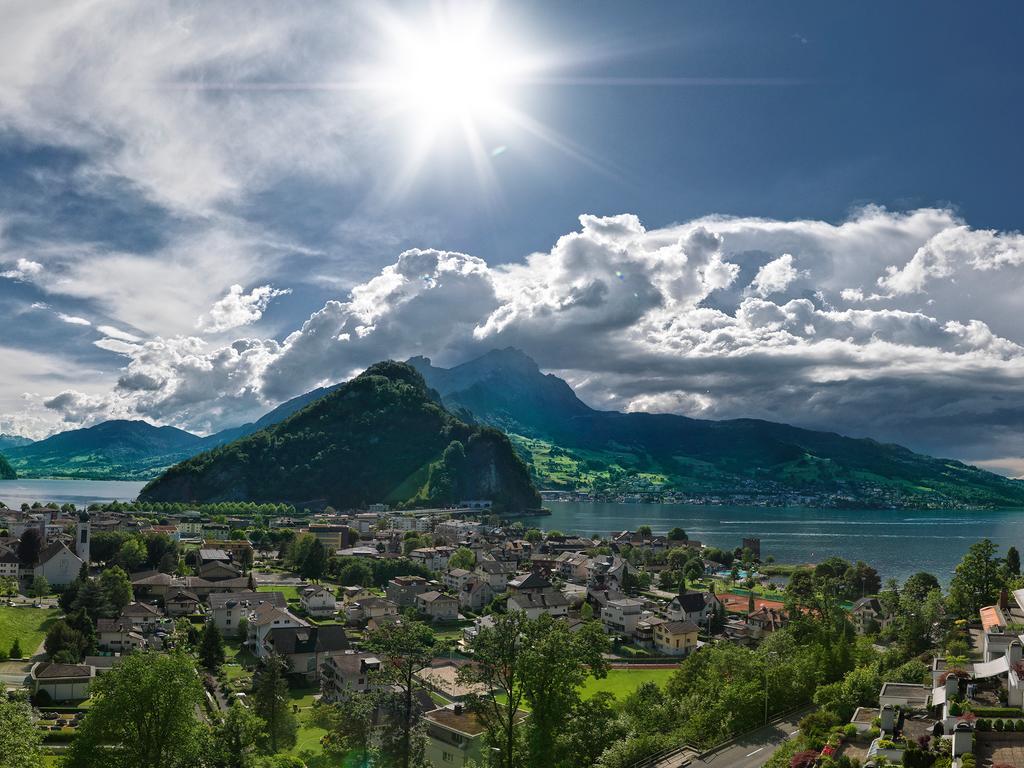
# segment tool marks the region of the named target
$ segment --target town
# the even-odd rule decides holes
[[[739,539],[731,552],[704,545],[678,528],[659,534],[644,526],[598,539],[500,521],[486,501],[467,501],[455,508],[394,511],[384,506],[314,514],[282,505],[226,504],[194,509],[177,504],[62,506],[38,504],[0,510],[0,677],[7,688],[4,706],[20,713],[23,765],[98,765],[112,753],[157,748],[208,765],[288,767],[333,765],[526,766],[594,765],[609,768],[698,766],[714,756],[760,754],[750,766],[1020,765],[1024,749],[1024,586],[1017,551],[983,541],[971,547],[945,592],[931,573],[884,584],[873,566],[833,558],[814,564],[777,564],[756,538]],[[159,734],[124,727],[124,717],[153,717],[157,691],[173,676],[182,681]]]

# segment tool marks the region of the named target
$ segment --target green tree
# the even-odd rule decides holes
[[[202,632],[199,649],[199,657],[203,666],[211,671],[215,671],[225,663],[225,651],[223,637],[215,622],[211,620],[206,623]]]
[[[251,691],[254,711],[266,724],[266,729],[260,740],[260,747],[264,753],[273,754],[291,747],[296,743],[298,726],[296,718],[291,709],[288,684],[286,676],[288,670],[287,663],[282,657],[274,654],[261,660],[254,672]]]
[[[72,628],[66,620],[57,620],[49,629],[43,644],[46,652],[54,662],[76,664],[81,661],[87,648],[86,640],[80,632]]]
[[[98,579],[99,587],[108,610],[114,615],[119,615],[123,609],[131,603],[133,595],[131,581],[127,573],[120,566],[114,566],[103,571]]]
[[[449,560],[448,565],[449,569],[454,569],[458,568],[466,570],[472,570],[476,562],[476,556],[468,547],[459,547],[452,555]]]
[[[22,649],[20,643],[20,639],[16,637],[13,641],[9,653],[9,658],[14,659],[21,659],[23,654]]]
[[[682,528],[678,527],[674,527],[668,531],[667,538],[671,541],[684,541],[688,540],[688,536]]]
[[[995,602],[1001,583],[995,544],[987,538],[972,545],[956,567],[949,589],[949,602],[953,611],[962,618],[972,618],[976,616],[980,608]]]
[[[148,553],[146,546],[136,538],[131,538],[124,542],[121,546],[115,558],[115,563],[128,573],[132,573],[136,571],[147,561]]]
[[[545,768],[556,764],[557,756],[555,752],[556,738],[579,701],[579,690],[589,676],[604,677],[609,666],[603,656],[608,649],[608,640],[598,623],[588,622],[575,632],[570,631],[566,623],[545,614],[524,625],[520,663],[523,695],[532,713],[529,721],[528,764],[533,768]]]
[[[918,601],[922,601],[932,590],[941,588],[938,580],[934,575],[921,571],[913,574],[905,581],[902,592],[912,600]]]
[[[496,758],[497,768],[515,768],[521,765],[523,756],[517,736],[521,707],[525,693],[523,685],[523,635],[530,620],[519,610],[496,617],[493,627],[482,628],[469,644],[475,664],[462,667],[459,673],[460,680],[472,686],[478,686],[485,692],[471,696],[470,705],[480,721],[487,730],[490,743],[499,749]]]
[[[415,692],[420,686],[417,674],[428,666],[433,658],[435,649],[435,636],[428,626],[416,620],[402,619],[402,621],[386,624],[369,634],[367,646],[382,657],[382,665],[380,675],[382,681],[394,687],[391,704],[396,714],[397,738],[385,744],[387,755],[394,763],[402,768],[410,768],[422,745],[418,743],[415,732],[420,716],[415,699]]]
[[[43,575],[35,575],[32,580],[29,591],[30,596],[38,600],[48,595],[50,591],[50,586],[48,581]]]
[[[181,653],[138,652],[126,656],[121,663],[95,681],[92,691],[92,705],[66,752],[65,765],[69,768],[192,768],[203,763],[209,742],[209,729],[197,718],[203,699],[203,692],[192,659]]]
[[[1006,558],[1006,564],[1008,573],[1012,576],[1020,576],[1020,556],[1018,551],[1015,546],[1011,546],[1007,549]]]
[[[318,539],[314,538],[307,551],[300,565],[300,573],[303,577],[314,581],[318,581],[325,575],[328,556],[325,548],[322,542]]]
[[[8,696],[0,683],[0,768],[43,768],[43,758],[40,731],[35,727],[31,708],[26,701]]]
[[[326,754],[342,764],[351,765],[344,761],[352,755],[356,757],[354,768],[366,768],[371,765],[375,753],[374,744],[375,715],[380,698],[371,694],[356,694],[334,704],[320,703],[314,708],[312,724],[327,731],[321,742]]]
[[[247,708],[236,701],[230,707],[215,732],[215,742],[219,755],[218,768],[250,768],[253,764],[253,757],[258,739],[265,728],[265,722]]]
[[[78,583],[77,593],[71,606],[76,610],[81,609],[95,622],[99,617],[112,616],[113,612],[109,606],[100,584],[96,579],[87,578],[83,581]]]

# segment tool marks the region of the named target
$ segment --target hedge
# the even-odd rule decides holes
[[[971,706],[968,710],[980,718],[1001,718],[1005,717],[1020,718],[1024,713],[1021,708],[1007,707],[977,707]]]

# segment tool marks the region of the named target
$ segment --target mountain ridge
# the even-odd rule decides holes
[[[388,360],[374,365],[358,376],[290,414],[280,422],[175,465],[144,488],[139,499],[151,501],[215,502],[220,501],[285,501],[298,505],[351,508],[382,501],[401,506],[447,505],[468,498],[492,499],[497,510],[513,512],[539,507],[540,499],[525,466],[506,437],[496,429],[465,424],[446,410],[413,367]]]

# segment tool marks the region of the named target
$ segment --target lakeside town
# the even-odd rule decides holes
[[[678,528],[658,534],[645,525],[598,539],[500,521],[486,501],[467,501],[455,508],[394,511],[385,506],[312,514],[281,505],[223,504],[195,510],[179,504],[33,505],[0,510],[0,672],[9,705],[24,714],[25,765],[89,765],[88,750],[139,750],[141,735],[119,725],[123,713],[150,701],[168,675],[184,679],[180,701],[166,713],[189,738],[159,748],[199,750],[210,765],[322,768],[327,765],[444,766],[594,765],[610,768],[698,766],[733,749],[738,764],[783,766],[1023,765],[1024,745],[1024,580],[1015,548],[1001,556],[988,540],[972,545],[945,592],[933,574],[883,584],[875,567],[834,557],[816,564],[778,564],[757,538],[739,538],[731,551],[703,545]]]

